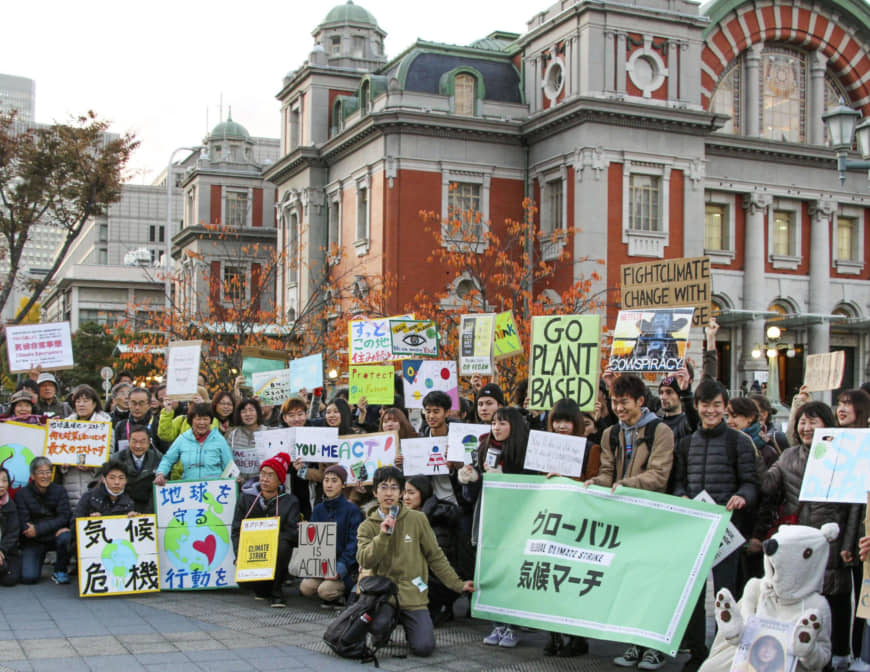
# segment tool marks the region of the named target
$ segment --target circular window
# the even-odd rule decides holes
[[[635,51],[630,57],[626,67],[630,77],[635,86],[642,91],[643,97],[650,97],[653,92],[662,86],[668,73],[663,61],[655,51],[644,48]]]
[[[553,59],[545,71],[543,87],[545,95],[554,102],[562,91],[564,84],[564,66],[561,60],[557,59]]]

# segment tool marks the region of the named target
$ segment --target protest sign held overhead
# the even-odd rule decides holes
[[[84,421],[49,418],[48,423],[48,434],[45,446],[45,455],[55,464],[89,467],[99,467],[108,460],[111,444],[111,423],[107,421]]]
[[[254,395],[264,404],[279,405],[291,395],[291,373],[289,369],[277,369],[273,370],[260,372],[253,372],[251,376]]]
[[[355,320],[348,322],[349,358],[349,364],[375,364],[393,360],[392,347],[392,342],[389,323],[391,318],[379,318],[381,319]]]
[[[619,311],[613,335],[613,341],[609,365],[615,372],[633,372],[676,371],[683,366],[692,319],[693,308],[676,308],[638,311]]]
[[[580,477],[586,450],[586,438],[544,431],[530,430],[524,466],[525,469],[545,473],[554,473],[570,477]]]
[[[390,319],[391,347],[394,357],[438,357],[438,337],[437,326],[433,320]]]
[[[161,590],[203,590],[235,587],[234,574],[234,557],[231,538],[231,527],[237,500],[237,485],[234,480],[213,479],[209,480],[170,481],[164,486],[154,486],[154,503],[157,521]]]
[[[815,430],[805,469],[800,492],[800,501],[833,502],[859,504],[865,503],[870,479],[870,429],[860,428],[823,428]]]
[[[488,473],[484,481],[480,513],[481,519],[472,608],[472,616],[523,626],[613,641],[624,641],[675,656],[731,515],[724,508],[653,492],[620,487],[614,495],[609,488],[589,487],[567,479],[547,480],[537,476]]]
[[[838,389],[842,383],[845,366],[845,351],[839,350],[834,352],[808,355],[806,359],[804,384],[808,392],[832,390]]]
[[[492,352],[495,321],[495,314],[473,314],[461,316],[459,339],[459,375],[466,376],[476,373],[487,375],[493,374]]]
[[[247,346],[243,346],[240,350],[242,360],[241,375],[245,378],[245,383],[251,390],[255,388],[253,377],[253,373],[261,373],[286,368],[289,356],[286,352],[261,348]]]
[[[597,396],[599,368],[600,315],[559,315],[555,316],[537,316],[532,318],[532,330],[529,371],[529,408],[535,410],[549,410],[559,400],[565,398],[575,400],[582,410],[592,410]]]
[[[323,578],[333,578],[339,576],[336,564],[337,534],[337,524],[333,522],[300,522],[298,526],[299,535],[297,548],[294,549],[290,562],[291,573],[300,577]]]
[[[711,316],[711,278],[709,257],[697,257],[695,258],[665,259],[648,262],[622,265],[620,269],[621,283],[621,307],[625,310],[638,310],[648,308],[695,307],[692,326],[700,327],[707,324]]]
[[[428,392],[437,391],[443,391],[451,398],[451,408],[455,410],[459,408],[459,395],[457,369],[456,362],[451,360],[427,360],[414,359],[402,361],[403,394],[406,408],[423,408],[422,402]]]
[[[74,367],[72,346],[69,322],[11,325],[6,327],[7,351],[9,363],[9,370],[11,374],[27,372],[36,367],[40,367],[45,371],[67,369]]]
[[[159,592],[159,563],[157,543],[157,528],[155,515],[142,515],[134,517],[118,516],[76,518],[77,558],[79,596],[84,597]]]
[[[235,578],[237,582],[269,580],[274,579],[276,567],[278,550],[279,527],[280,519],[275,516],[265,518],[249,518],[242,521],[239,539]]]
[[[289,365],[290,375],[290,390],[291,394],[296,394],[303,389],[310,391],[323,386],[323,358],[322,353],[318,353],[312,355],[292,360]]]
[[[395,370],[392,364],[385,365],[351,365],[350,368],[348,385],[349,403],[356,404],[362,397],[366,398],[367,403],[371,404],[392,405],[395,397]]]
[[[188,400],[193,398],[197,391],[202,345],[202,341],[178,341],[169,343],[167,359],[166,388],[166,399]]]
[[[514,319],[511,311],[505,311],[496,315],[493,345],[493,357],[495,361],[499,361],[503,359],[523,354],[523,348],[516,323]]]

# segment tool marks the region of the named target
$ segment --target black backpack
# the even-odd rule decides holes
[[[654,441],[655,433],[658,427],[664,420],[660,418],[656,418],[644,426],[644,435],[636,438],[636,444],[645,443],[649,446],[649,451],[645,462],[642,467],[642,471],[646,470],[647,465],[652,453],[652,446]],[[618,453],[620,448],[619,439],[620,427],[618,423],[611,426],[610,439],[610,448],[613,456],[614,464],[614,481],[619,480],[615,478],[616,466],[618,462]]]
[[[399,609],[398,602],[398,587],[391,579],[380,576],[366,576],[359,580],[360,594],[357,600],[345,609],[328,626],[323,636],[324,640],[336,655],[344,658],[357,659],[364,663],[373,662],[375,667],[379,667],[376,655],[377,650],[389,642],[392,633],[398,624]]]

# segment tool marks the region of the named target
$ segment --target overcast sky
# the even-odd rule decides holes
[[[283,77],[303,64],[313,44],[312,31],[337,2],[291,0],[282,3],[264,0],[227,1],[153,0],[132,3],[101,0],[52,0],[37,2],[7,2],[3,10],[4,34],[0,44],[0,72],[36,80],[36,121],[62,121],[91,109],[112,122],[114,132],[133,131],[142,143],[130,162],[135,183],[149,183],[165,166],[173,149],[200,143],[207,130],[219,122],[221,95],[224,117],[231,105],[234,120],[242,123],[253,136],[279,137],[279,112],[275,94],[280,90]],[[387,0],[363,0],[359,3],[373,14],[387,34],[385,48],[389,59],[418,39],[465,45],[496,30],[524,32],[528,18],[552,4],[547,0],[535,4],[456,0],[426,2]]]

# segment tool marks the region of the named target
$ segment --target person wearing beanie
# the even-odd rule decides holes
[[[299,501],[295,496],[285,491],[284,484],[291,460],[287,453],[279,453],[262,463],[259,472],[259,482],[252,481],[244,485],[239,495],[232,525],[232,540],[235,553],[238,558],[240,534],[243,520],[250,518],[260,518],[279,517],[278,550],[274,578],[270,580],[247,582],[254,593],[256,599],[270,599],[272,608],[283,608],[287,606],[283,596],[282,587],[288,575],[288,566],[293,548],[298,544]]]
[[[672,431],[674,435],[674,445],[678,444],[680,440],[692,434],[698,427],[699,417],[694,405],[688,370],[684,367],[668,375],[659,383],[659,394],[661,406],[657,414]]]
[[[493,416],[496,410],[506,405],[504,394],[500,387],[494,383],[488,383],[479,390],[476,396],[475,404],[476,408],[477,422],[483,424],[490,424]]]
[[[314,507],[311,516],[311,522],[336,522],[336,576],[324,578],[307,577],[302,580],[299,588],[302,595],[308,597],[316,596],[325,602],[342,602],[350,592],[356,582],[358,571],[356,556],[357,548],[357,530],[364,517],[359,507],[347,500],[342,493],[347,479],[347,470],[342,465],[334,464],[324,470],[322,485],[324,496],[323,501]]]

